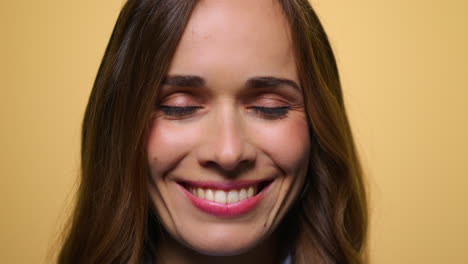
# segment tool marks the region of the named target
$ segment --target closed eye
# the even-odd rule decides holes
[[[159,108],[165,115],[176,117],[181,117],[195,113],[197,110],[203,108],[200,106],[182,106],[184,107],[176,106],[160,105]]]
[[[286,117],[290,109],[290,106],[276,107],[268,107],[256,106],[252,106],[248,108],[250,109],[266,118],[271,119],[276,119]]]
[[[248,109],[251,110],[265,118],[270,119],[277,119],[281,118],[286,117],[290,109],[290,106],[276,107],[251,106],[250,106]],[[204,108],[200,106],[178,106],[160,105],[159,108],[165,115],[173,117],[182,117],[190,115],[195,113],[199,109]]]

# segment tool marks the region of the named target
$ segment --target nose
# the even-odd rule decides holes
[[[205,137],[204,143],[198,156],[199,162],[203,167],[214,167],[221,170],[230,172],[244,169],[253,165],[256,159],[256,153],[254,148],[249,139],[244,122],[234,109],[229,109],[226,108],[220,111],[213,116],[206,128],[208,130],[204,137]]]

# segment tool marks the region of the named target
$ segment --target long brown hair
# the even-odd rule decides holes
[[[159,224],[154,215],[147,188],[149,171],[146,156],[146,148],[151,117],[159,86],[167,73],[168,67],[195,4],[197,0],[128,0],[121,11],[99,69],[83,120],[81,154],[81,179],[75,207],[57,263],[141,263],[153,253]],[[327,37],[318,18],[307,0],[279,0],[285,15],[290,23],[300,81],[303,89],[310,129],[311,155],[308,174],[302,195],[285,219],[288,223],[290,239],[289,248],[295,264],[318,263],[366,263],[365,254],[367,231],[367,204],[362,172],[345,110],[337,66]]]

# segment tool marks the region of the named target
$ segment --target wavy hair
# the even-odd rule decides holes
[[[166,74],[176,48],[197,0],[128,0],[122,8],[98,71],[84,116],[82,131],[80,183],[74,211],[64,235],[64,242],[58,257],[58,263],[143,263],[155,253],[159,224],[154,216],[154,209],[148,193],[148,170],[146,147],[149,134],[149,126],[158,90]],[[366,263],[366,243],[368,222],[366,192],[361,168],[345,109],[337,65],[326,34],[317,16],[307,0],[278,0],[290,25],[300,82],[302,88],[310,131],[311,151],[308,173],[302,194],[285,218],[280,228],[285,229],[289,240],[288,246],[294,264],[319,263]]]

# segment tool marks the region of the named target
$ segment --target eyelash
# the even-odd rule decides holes
[[[256,106],[252,106],[247,108],[257,113],[268,119],[277,119],[281,118],[286,117],[290,109],[290,106],[276,107],[268,107]],[[174,117],[183,117],[195,113],[197,110],[203,108],[199,106],[188,106],[180,107],[176,106],[160,105],[159,109],[166,115]]]
[[[255,112],[265,117],[272,119],[276,119],[286,117],[290,109],[290,107],[289,106],[277,107],[268,107],[256,106],[249,107],[249,109],[251,109]]]
[[[179,117],[187,115],[192,114],[198,109],[200,109],[203,107],[195,106],[190,106],[180,107],[174,106],[160,105],[159,107],[162,112],[167,115],[172,116]]]

